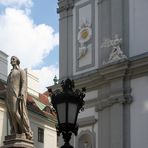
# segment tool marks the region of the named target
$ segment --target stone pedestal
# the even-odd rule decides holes
[[[5,141],[3,142],[4,144],[5,145],[0,148],[14,148],[12,147],[17,148],[34,148],[34,144],[32,140],[30,140],[26,139],[26,138],[25,134],[14,134],[16,135],[11,135],[5,136]]]

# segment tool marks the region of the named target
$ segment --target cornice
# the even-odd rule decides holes
[[[86,90],[91,90],[91,88],[97,88],[97,87],[109,82],[110,81],[117,79],[128,77],[129,80],[139,77],[144,76],[148,74],[148,52],[147,54],[143,54],[138,56],[132,57],[126,60],[120,60],[122,61],[112,63],[98,69],[90,73],[83,74],[76,76],[73,77],[74,80],[77,87],[82,87],[87,86],[88,89]]]
[[[64,11],[69,11],[67,10],[73,9],[74,5],[74,0],[59,0],[58,4],[59,8],[57,8],[57,13],[60,13]]]
[[[1,50],[0,49],[0,54],[7,58],[9,56]]]
[[[90,117],[79,118],[78,121],[79,127],[82,127],[90,125],[94,125],[97,121],[97,119],[93,116],[88,116]]]
[[[76,85],[76,87],[80,87],[79,88],[87,86],[87,90],[94,90],[92,89],[97,88],[105,84],[106,84],[115,79],[122,78],[124,77],[126,72],[128,68],[128,60],[121,60],[120,62],[116,62],[112,64],[108,64],[107,66],[102,67],[90,74],[80,75],[75,78],[74,78]]]
[[[123,77],[124,77],[126,72],[128,68],[128,62],[129,64],[128,60],[120,60],[119,62],[115,62],[111,64],[106,65],[108,66],[103,67],[99,70],[100,74],[101,75],[108,81]]]
[[[100,101],[97,101],[96,105],[94,106],[96,106],[95,109],[96,112],[100,111],[108,107],[112,107],[111,106],[118,103],[119,104],[128,104],[132,103],[133,99],[131,95],[125,97],[124,95],[115,95],[117,96],[112,96],[104,99]]]
[[[148,52],[144,54],[140,55],[123,60],[118,61],[104,66],[92,72],[74,76],[69,79],[74,79],[75,83],[75,87],[78,88],[86,87],[87,92],[100,89],[102,92],[101,88],[107,86],[107,88],[103,90],[105,95],[99,94],[99,96],[98,97],[88,101],[86,101],[86,108],[91,107],[95,107],[96,111],[99,111],[111,106],[116,103],[121,104],[128,104],[132,103],[133,99],[131,95],[131,91],[130,82],[131,80],[139,77],[146,76],[148,75]],[[56,85],[52,88],[56,89]],[[58,88],[61,85],[57,85]]]

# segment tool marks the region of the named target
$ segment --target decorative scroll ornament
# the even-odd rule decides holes
[[[102,43],[101,48],[105,48],[106,47],[107,48],[112,47],[112,50],[109,56],[109,57],[108,61],[103,63],[104,64],[106,64],[117,61],[121,59],[127,59],[127,56],[123,54],[123,50],[122,52],[121,47],[122,39],[118,37],[117,33],[116,35],[115,35],[113,40],[107,39]]]
[[[85,56],[87,53],[88,49],[86,45],[87,42],[91,39],[92,33],[91,24],[85,19],[84,18],[79,28],[78,36],[78,40],[80,44],[79,51],[79,55],[78,60]]]

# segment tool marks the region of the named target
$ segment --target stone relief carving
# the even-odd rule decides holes
[[[83,18],[80,23],[78,35],[78,40],[80,45],[79,48],[79,55],[77,59],[79,60],[85,56],[87,54],[88,50],[88,46],[87,44],[90,39],[91,39],[92,35],[91,23],[85,18]]]
[[[102,43],[101,48],[110,48],[111,46],[112,49],[110,54],[109,57],[108,61],[103,63],[104,64],[112,63],[113,62],[117,61],[121,59],[127,59],[127,58],[126,54],[125,56],[122,50],[121,49],[122,39],[118,37],[118,34],[115,34],[114,39],[110,40],[112,39],[107,39]]]

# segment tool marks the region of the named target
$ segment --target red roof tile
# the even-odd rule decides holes
[[[46,105],[46,107],[42,110],[39,108],[33,99],[33,95],[32,97],[29,93],[28,95],[27,100],[27,106],[33,109],[33,110],[38,112],[46,116],[53,115],[51,116],[56,117],[56,114],[55,113],[50,106],[48,99],[48,97],[44,95],[40,94],[39,95],[39,100],[38,101]]]
[[[43,94],[39,94],[39,101],[46,105],[49,105],[50,104],[48,98],[49,97]]]

